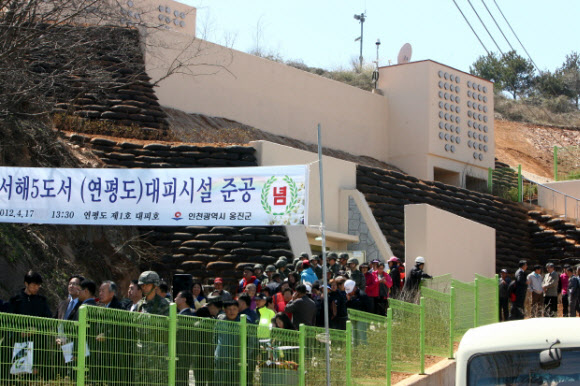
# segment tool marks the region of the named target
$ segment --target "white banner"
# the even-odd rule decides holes
[[[288,166],[234,168],[159,169],[84,169],[0,167],[0,222],[51,224],[168,226],[186,226],[195,225],[214,226],[218,225],[241,226],[295,225],[307,223],[308,165]]]

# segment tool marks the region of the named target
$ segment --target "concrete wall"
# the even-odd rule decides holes
[[[425,271],[435,276],[451,273],[453,278],[463,281],[472,281],[474,272],[489,278],[495,274],[495,229],[483,225],[426,204],[405,205],[405,259],[407,272],[412,268],[415,257],[422,256],[426,259]]]
[[[308,211],[308,225],[320,226],[320,188],[319,175],[318,154],[297,149],[265,141],[254,141],[249,143],[256,149],[257,162],[259,166],[291,165],[298,164],[310,164],[309,185],[309,195],[307,199]],[[323,167],[325,210],[326,230],[346,233],[348,224],[341,220],[341,206],[339,192],[343,189],[356,189],[356,164],[331,157],[323,156]]]
[[[429,60],[381,68],[378,87],[388,100],[389,107],[388,122],[389,144],[389,161],[411,175],[433,181],[435,168],[443,169],[459,173],[459,178],[454,185],[465,186],[465,175],[487,180],[487,167],[494,167],[493,112],[493,83],[438,63]]]
[[[169,31],[174,31],[191,36],[195,36],[196,26],[196,8],[184,4],[176,1],[168,0],[133,0],[125,2],[113,3],[113,7],[119,5],[121,12],[121,20],[123,24],[136,25],[143,24],[153,28],[157,28]]]
[[[580,180],[573,180],[571,181],[567,181],[548,183],[544,183],[545,186],[555,190],[555,191],[539,186],[538,187],[538,205],[549,210],[569,218],[578,219],[580,216],[580,205],[577,199],[580,199]]]
[[[178,56],[191,65],[184,73],[178,73],[160,82],[156,92],[161,104],[188,112],[228,118],[274,134],[295,138],[308,143],[317,143],[317,123],[322,124],[324,146],[360,155],[366,155],[386,161],[387,138],[387,100],[382,96],[313,74],[308,73],[291,67],[200,40],[192,41],[183,35],[167,31],[147,35],[147,72],[155,80],[162,78],[175,63],[173,59]],[[186,53],[180,53],[185,48]]]

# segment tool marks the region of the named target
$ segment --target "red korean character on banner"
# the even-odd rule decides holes
[[[286,196],[287,188],[286,186],[284,187],[273,187],[274,204],[275,206],[286,205]]]

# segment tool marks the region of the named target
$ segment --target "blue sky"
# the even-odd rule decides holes
[[[301,60],[308,65],[327,69],[348,68],[353,59],[358,61],[359,43],[354,41],[360,34],[360,24],[352,16],[366,11],[367,18],[364,24],[364,38],[363,55],[366,63],[376,60],[376,39],[380,39],[379,61],[381,66],[397,62],[397,55],[402,44],[409,43],[413,46],[412,61],[431,59],[465,71],[485,51],[451,0],[333,0],[290,1],[268,0],[186,0],[186,4],[194,6],[198,9],[197,28],[199,37],[246,52],[255,48],[257,40],[262,50],[280,55],[283,59]],[[553,70],[562,64],[566,55],[573,51],[580,51],[580,0],[495,0],[525,47],[541,70]],[[514,48],[522,55],[526,55],[500,14],[493,0],[470,0],[503,52],[510,49],[483,4],[487,5]],[[490,51],[499,51],[466,0],[455,0]]]

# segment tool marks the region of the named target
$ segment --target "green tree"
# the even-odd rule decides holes
[[[526,94],[533,85],[534,77],[534,68],[532,63],[528,60],[519,55],[516,51],[511,51],[500,57],[494,53],[478,58],[470,68],[471,74],[487,79],[494,82],[494,89],[497,91],[505,91],[509,93],[516,99],[518,95]]]
[[[540,96],[547,97],[557,97],[563,95],[569,95],[568,90],[564,80],[563,73],[559,70],[553,73],[549,71],[543,72],[535,78],[534,83],[534,88]]]
[[[567,55],[565,61],[559,71],[562,75],[563,81],[567,90],[567,94],[575,103],[577,109],[579,107],[580,95],[580,54],[577,52],[573,52],[569,55]]]
[[[496,54],[492,52],[488,55],[479,57],[473,64],[470,68],[470,73],[472,74],[491,81],[494,83],[494,89],[498,92],[503,90],[503,65],[501,61]]]
[[[527,93],[533,84],[534,76],[534,65],[528,60],[519,55],[515,51],[511,51],[503,56],[502,61],[504,69],[503,74],[504,91],[510,92],[515,100],[518,94],[520,95]]]

